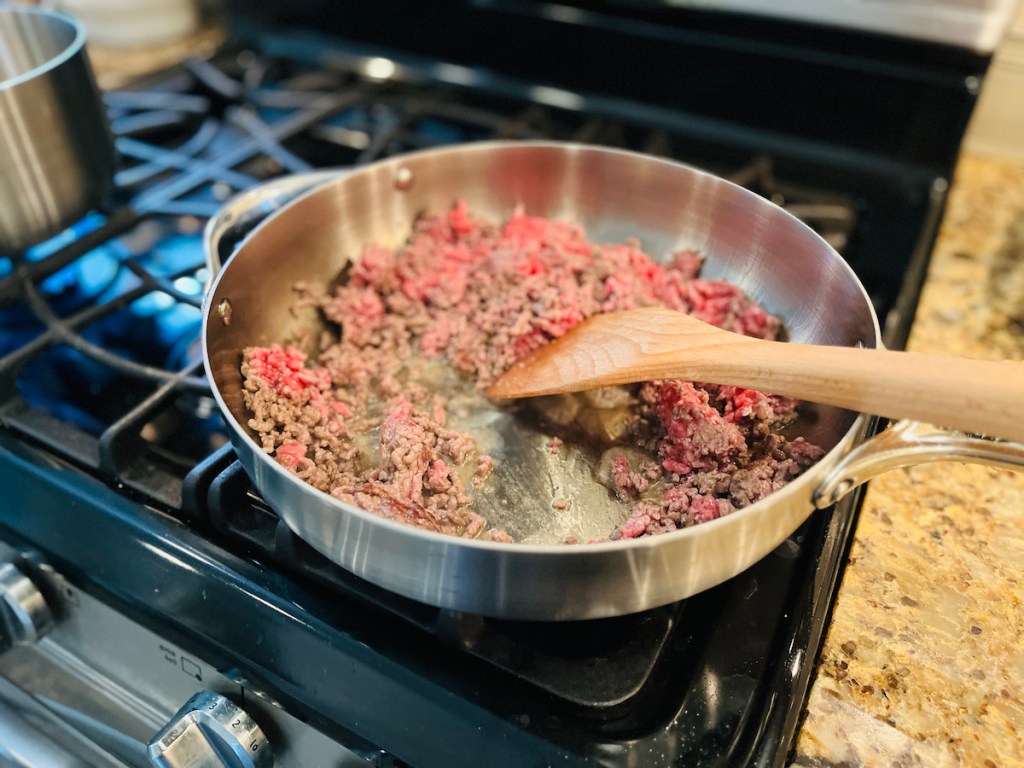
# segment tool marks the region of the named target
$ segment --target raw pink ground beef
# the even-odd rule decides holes
[[[446,533],[509,540],[504,530],[486,531],[486,522],[472,510],[472,492],[485,483],[494,460],[478,453],[473,437],[445,428],[447,401],[416,382],[418,371],[438,359],[484,388],[521,356],[563,334],[592,314],[659,304],[685,312],[724,328],[760,338],[775,338],[780,323],[730,283],[697,278],[701,259],[691,251],[677,253],[668,264],[659,264],[633,243],[602,245],[588,243],[580,226],[516,213],[502,226],[479,220],[461,202],[448,211],[421,217],[408,241],[395,252],[370,243],[351,267],[345,284],[323,298],[299,285],[300,303],[318,305],[328,321],[340,327],[340,338],[321,345],[318,364],[312,366],[296,348],[276,346],[245,349],[242,369],[245,399],[264,449],[296,475],[340,499],[402,522]],[[588,393],[589,408],[631,408],[614,443],[644,450],[640,461],[633,450],[613,457],[608,485],[630,511],[628,521],[610,534],[613,539],[656,533],[711,520],[769,494],[818,459],[823,451],[801,440],[786,441],[775,429],[793,418],[795,401],[738,388],[662,380],[615,394]],[[562,424],[569,439],[574,425]]]

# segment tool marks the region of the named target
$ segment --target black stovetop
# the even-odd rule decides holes
[[[822,233],[852,263],[886,324],[886,343],[898,347],[904,340],[944,198],[927,171],[909,175],[782,151],[764,152],[692,129],[692,117],[626,99],[579,94],[485,71],[410,56],[405,59],[333,38],[252,31],[209,61],[190,61],[106,98],[122,161],[115,200],[51,241],[0,263],[0,480],[8,493],[0,537],[33,546],[81,584],[197,654],[217,663],[382,764],[397,757],[414,765],[493,764],[593,763],[611,765],[779,765],[791,747],[856,515],[857,496],[814,516],[777,550],[737,578],[693,598],[631,617],[559,624],[499,621],[431,608],[387,593],[342,571],[298,540],[258,496],[231,452],[199,361],[201,291],[208,277],[200,236],[203,224],[231,194],[277,174],[361,163],[420,147],[491,138],[552,138],[620,146],[676,158],[727,176],[786,206]]]

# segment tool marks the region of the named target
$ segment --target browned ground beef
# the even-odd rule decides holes
[[[277,346],[245,349],[242,368],[245,400],[264,449],[300,478],[338,498],[391,519],[454,535],[510,540],[506,532],[492,529],[472,510],[473,492],[485,484],[495,462],[478,452],[472,436],[446,428],[448,402],[421,382],[438,377],[439,362],[485,388],[516,360],[597,313],[654,305],[677,309],[724,328],[756,337],[775,338],[780,324],[732,284],[697,278],[701,259],[691,251],[679,253],[667,264],[660,264],[631,243],[608,245],[589,244],[579,226],[517,213],[501,226],[474,218],[461,203],[450,210],[421,217],[408,241],[395,252],[370,243],[351,267],[344,284],[323,298],[298,285],[301,303],[319,305],[326,319],[340,327],[340,339],[324,343],[314,366],[297,349]],[[796,401],[740,388],[661,380],[637,387],[587,393],[547,411],[551,421],[571,433],[576,427],[610,445],[606,483],[629,510],[629,519],[609,536],[619,538],[658,533],[710,520],[766,496],[818,459],[823,451],[799,438],[788,442],[776,430],[794,417]],[[556,510],[569,502],[553,499]],[[561,437],[549,444],[556,453]]]

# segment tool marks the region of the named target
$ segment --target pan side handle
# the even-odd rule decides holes
[[[1024,444],[972,435],[905,420],[897,422],[887,429],[858,446],[843,457],[828,473],[813,494],[814,505],[820,510],[836,502],[854,488],[883,473],[893,469],[932,462],[954,460],[985,465],[1013,471],[1024,471]]]
[[[206,260],[211,282],[231,255],[263,220],[299,197],[324,184],[348,173],[347,169],[327,169],[319,171],[282,176],[240,193],[226,202],[219,212],[206,223],[203,238]]]

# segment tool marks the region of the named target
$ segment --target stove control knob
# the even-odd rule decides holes
[[[151,764],[160,768],[271,768],[274,762],[271,748],[263,732],[246,712],[224,697],[208,691],[202,691],[191,697],[172,719],[148,744],[148,753]]]
[[[0,653],[6,652],[16,645],[32,645],[53,626],[53,615],[43,596],[33,582],[11,562],[0,563]]]

